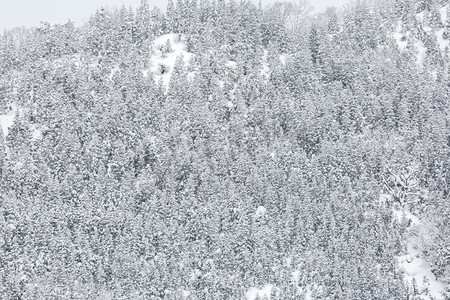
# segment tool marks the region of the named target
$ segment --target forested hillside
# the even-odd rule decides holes
[[[144,0],[138,9],[97,10],[85,25],[42,23],[41,27],[6,30],[0,37],[0,300],[57,299],[216,299],[279,300],[288,299],[450,299],[450,6],[447,0],[385,0],[353,2],[346,7],[312,15],[303,4],[286,2],[265,6],[245,0],[181,0],[169,3],[165,13]]]

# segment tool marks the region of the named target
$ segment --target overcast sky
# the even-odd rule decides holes
[[[82,23],[87,20],[94,13],[96,9],[102,6],[109,7],[119,7],[123,4],[134,7],[139,6],[140,0],[0,0],[0,31],[14,27],[25,26],[37,26],[41,21],[45,21],[53,23],[64,22],[70,19],[78,24]],[[319,11],[323,10],[328,6],[339,6],[348,2],[348,0],[310,0],[309,3]],[[167,0],[150,0],[150,5],[159,7],[165,10]],[[263,4],[268,4],[276,0],[263,0]]]

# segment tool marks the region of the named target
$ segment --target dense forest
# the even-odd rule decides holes
[[[170,0],[165,11],[152,7],[144,0],[136,10],[124,6],[117,10],[99,8],[86,24],[78,26],[71,22],[5,30],[0,36],[0,203],[0,300],[58,299],[215,299],[279,300],[292,299],[450,299],[450,6],[447,0],[357,0],[341,9],[331,8],[322,13],[311,13],[306,2],[280,2],[266,6],[246,0]]]

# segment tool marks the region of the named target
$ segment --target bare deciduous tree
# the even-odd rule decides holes
[[[294,32],[298,32],[302,27],[307,19],[306,17],[313,9],[308,0],[296,0],[298,1],[286,2],[277,2],[273,5],[272,10],[275,16],[281,19],[282,24],[285,24],[287,30]]]
[[[418,183],[416,177],[416,169],[413,167],[405,167],[398,172],[394,172],[389,168],[387,168],[387,175],[383,176],[384,186],[386,190],[393,198],[397,202],[402,206],[413,203],[417,200],[413,197],[418,195]]]

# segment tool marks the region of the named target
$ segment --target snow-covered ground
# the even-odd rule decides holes
[[[264,218],[266,218],[267,210],[264,206],[259,206],[256,211],[255,214],[255,218],[259,219]]]
[[[400,222],[405,221],[403,220],[410,221],[412,225],[418,226],[420,225],[420,221],[418,217],[414,216],[413,214],[408,211],[404,209],[394,209],[393,212],[394,217]]]
[[[7,136],[9,127],[11,127],[13,123],[14,119],[14,114],[6,114],[4,115],[0,115],[0,126],[3,132],[4,137],[6,137]]]
[[[446,47],[449,47],[450,45],[450,41],[443,38],[443,35],[445,31],[446,30],[442,28],[437,30],[436,29],[437,41],[441,51],[445,51]]]
[[[16,105],[11,105],[11,108],[6,114],[0,115],[0,128],[1,128],[3,132],[3,136],[6,138],[9,129],[12,125],[14,121],[15,116],[17,109],[18,109]]]
[[[411,234],[407,241],[407,253],[397,257],[399,267],[404,273],[404,280],[412,286],[415,281],[416,289],[415,293],[419,294],[420,299],[427,300],[433,299],[438,300],[444,299],[443,292],[445,291],[444,286],[441,282],[440,283],[432,272],[430,264],[425,259],[425,257],[421,249],[422,245],[422,241],[427,233],[426,225],[416,216],[405,209],[397,209],[392,212],[398,221],[410,220],[409,232],[414,231],[414,234]]]
[[[245,300],[255,300],[258,296],[262,299],[273,300],[270,295],[273,294],[280,295],[281,290],[277,287],[271,284],[267,284],[261,287],[252,287],[248,289],[245,295]],[[321,289],[316,285],[313,286],[309,284],[304,287],[299,285],[300,281],[301,271],[295,271],[291,273],[293,282],[297,287],[297,294],[298,296],[302,295],[304,300],[313,300],[312,294],[314,289]]]
[[[412,286],[414,280],[415,281],[417,290],[420,299],[427,300],[433,299],[438,300],[446,299],[441,295],[445,290],[443,284],[437,280],[435,276],[431,271],[431,266],[426,260],[422,250],[423,246],[427,243],[426,239],[430,233],[430,224],[425,220],[420,219],[406,208],[401,207],[397,207],[392,210],[394,219],[400,222],[404,222],[409,223],[406,252],[396,258],[399,268],[404,274],[404,280]],[[392,196],[388,194],[381,194],[379,200],[379,205],[384,206],[389,202],[393,202]]]
[[[423,65],[424,59],[425,61],[426,53],[427,49],[422,41],[417,41],[416,44],[417,52],[416,57],[417,61],[417,65],[422,67]]]
[[[152,43],[152,55],[150,59],[150,68],[144,71],[144,76],[148,76],[149,72],[153,73],[156,82],[162,80],[164,85],[167,87],[169,83],[173,70],[173,68],[178,57],[182,57],[186,66],[188,64],[193,54],[186,51],[185,36],[183,35],[171,33],[163,35],[155,39]]]
[[[0,115],[0,129],[2,130],[3,136],[6,140],[6,138],[9,132],[10,127],[13,125],[17,113],[22,114],[23,110],[22,108],[18,108],[16,104],[11,104],[10,106],[11,108],[6,114]],[[41,139],[42,139],[43,135],[41,130],[37,124],[31,124],[30,127],[31,132],[32,136],[32,140],[35,141]],[[7,151],[8,153],[8,148]]]
[[[398,261],[399,267],[403,270],[405,279],[410,285],[414,281],[416,282],[417,292],[420,298],[425,300],[434,299],[444,299],[442,294],[444,291],[444,285],[436,279],[435,275],[431,272],[431,268],[427,261],[423,257],[422,251],[410,243],[407,248],[407,254],[398,257]]]
[[[447,8],[448,10],[450,6],[448,3],[447,5],[442,7],[443,8],[440,8],[441,19],[444,24],[448,21],[447,18]]]
[[[402,25],[401,21],[398,21],[397,24],[396,29],[393,35],[393,36],[397,43],[399,50],[402,51],[406,50],[407,44],[407,43],[406,39],[402,39],[404,36],[402,32]]]
[[[266,285],[259,289],[254,287],[251,287],[247,292],[245,296],[247,300],[255,300],[257,297],[258,295],[262,300],[265,296],[268,299],[270,299],[271,290],[273,289],[273,285],[269,284]]]

